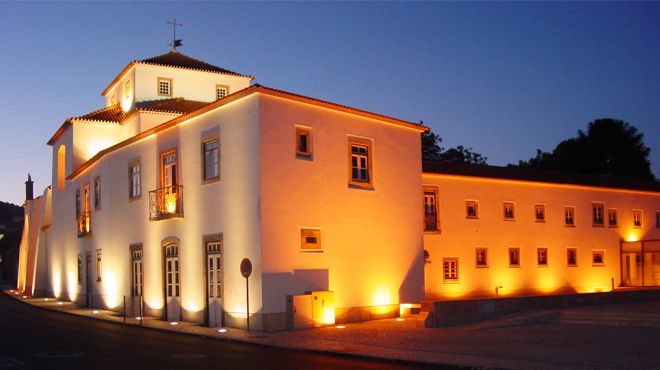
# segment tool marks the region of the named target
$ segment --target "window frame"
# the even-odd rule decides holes
[[[102,282],[102,249],[96,249],[96,282],[98,283]]]
[[[220,140],[219,135],[216,135],[203,138],[201,142],[201,159],[202,184],[206,184],[214,182],[220,181],[221,176],[220,172],[221,168],[220,145]],[[206,172],[207,168],[207,147],[206,149],[207,144],[211,143],[216,141],[216,160],[215,169],[216,173],[215,176],[208,177]]]
[[[465,200],[465,211],[466,219],[479,219],[479,202],[476,200]],[[474,215],[470,215],[470,211],[469,213],[470,206],[474,206]]]
[[[442,274],[443,279],[443,283],[447,284],[448,283],[460,283],[460,257],[443,257]],[[448,270],[448,266],[451,267],[451,263],[455,264],[455,268],[449,268]]]
[[[515,203],[511,201],[505,201],[507,202],[503,202],[503,209],[502,207],[503,213],[503,220],[506,221],[515,221],[515,213],[516,215],[515,207]],[[508,208],[512,209],[510,215],[508,214],[507,209]]]
[[[577,248],[573,247],[569,247],[567,248],[566,259],[567,267],[577,267],[578,263]],[[573,261],[571,264],[571,253],[573,253]]]
[[[637,229],[643,228],[643,211],[640,209],[633,209],[632,212],[633,227]]]
[[[132,201],[139,200],[142,195],[141,187],[142,189],[141,173],[142,175],[141,166],[141,161],[138,159],[129,162],[128,167],[128,173],[129,179],[128,183],[129,189],[129,200]],[[134,175],[133,168],[137,168],[139,170],[136,172],[138,181],[137,182],[137,187],[135,187],[136,183],[133,176]],[[138,189],[137,190],[137,195],[133,192],[134,188]]]
[[[304,253],[324,253],[324,248],[322,228],[316,227],[300,227],[299,230],[300,239],[299,248],[299,252]],[[314,245],[307,242],[307,238],[312,237],[317,239],[316,247],[305,247],[308,245]]]
[[[131,297],[137,297],[144,296],[144,251],[142,243],[134,243],[129,246],[130,255],[131,261]],[[136,272],[135,265],[139,260],[140,270]]]
[[[230,95],[230,92],[229,85],[223,84],[216,84],[215,87],[215,94],[216,100],[222,99]],[[224,89],[225,91],[225,95],[221,97],[218,96],[220,95],[219,93],[220,89]]]
[[[604,227],[604,213],[605,207],[604,203],[592,203],[592,226],[595,227]],[[597,210],[599,210],[600,215],[598,220],[597,216]]]
[[[476,248],[475,249],[475,267],[478,268],[487,268],[489,267],[488,262],[488,248],[486,247],[478,247]],[[481,253],[483,258],[481,260],[480,257],[480,251]],[[482,263],[479,262],[484,262]]]
[[[313,160],[313,141],[312,128],[307,126],[295,125],[295,155],[297,159]],[[307,138],[306,144],[307,150],[305,151],[301,149],[301,135],[305,135]]]
[[[97,211],[101,209],[101,185],[100,176],[96,176],[94,179],[94,209]]]
[[[576,207],[572,206],[565,206],[564,209],[564,226],[567,227],[575,227],[576,225]],[[569,211],[570,213],[570,218],[571,222],[570,223],[568,222],[569,218]]]
[[[83,281],[83,255],[81,254],[77,254],[77,277],[78,285],[82,285]]]
[[[538,247],[537,250],[537,267],[548,267],[549,265],[549,252],[547,247]]]
[[[592,250],[592,266],[595,267],[604,267],[605,265],[605,250]],[[600,262],[597,262],[597,256],[599,256],[600,254]]]
[[[536,223],[545,223],[546,221],[546,209],[545,204],[539,203],[538,203],[534,205],[534,219]]]
[[[423,204],[423,215],[424,233],[440,233],[440,223],[438,201],[438,188],[434,186],[423,186],[423,197],[424,195]],[[427,194],[432,194],[433,200],[433,209],[434,213],[428,214],[427,211]],[[426,228],[430,223],[426,221],[428,216],[435,214],[435,219],[434,228]]]
[[[656,211],[655,216],[656,214],[656,228],[659,229],[660,229],[660,211]]]
[[[374,189],[374,180],[375,174],[373,162],[374,153],[373,148],[373,139],[361,138],[353,136],[348,136],[348,184],[349,188],[372,190]],[[366,165],[367,180],[357,179],[353,177],[353,147],[361,147],[366,148]],[[359,153],[356,153],[357,156],[365,156]],[[360,165],[358,171],[362,168]]]
[[[613,228],[618,227],[618,216],[617,209],[613,208],[608,208],[607,211],[607,217],[608,223],[607,221],[608,226]],[[612,220],[612,215],[614,215],[613,219]]]
[[[157,83],[156,88],[157,96],[170,97],[174,96],[173,95],[173,79],[171,78],[161,77],[157,77]],[[161,82],[166,82],[168,87],[168,92],[167,94],[161,93]]]
[[[508,250],[508,267],[511,268],[520,268],[521,266],[521,262],[520,247],[509,247]],[[515,257],[516,255],[515,263],[513,263],[513,258],[512,258],[515,253]],[[511,253],[514,252],[513,254]]]

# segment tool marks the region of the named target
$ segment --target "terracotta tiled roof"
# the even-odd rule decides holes
[[[251,76],[244,75],[198,60],[176,51],[170,51],[168,53],[154,57],[138,61],[140,63],[168,66],[214,72],[238,76],[249,77],[253,77]]]
[[[187,100],[183,98],[172,98],[174,99],[159,100],[145,101],[136,103],[136,109],[143,111],[150,111],[165,112],[185,114],[196,110],[210,103],[206,102]]]
[[[106,107],[79,117],[75,117],[72,119],[92,121],[111,122],[119,123],[126,117],[126,113],[124,113],[119,104],[117,104],[112,106]]]
[[[561,172],[541,170],[512,166],[509,167],[473,165],[469,164],[449,163],[436,161],[425,161],[423,163],[423,172],[427,174],[438,174],[499,179],[574,185],[637,190],[660,192],[660,183],[655,183],[632,179],[619,178],[606,176],[598,176]]]

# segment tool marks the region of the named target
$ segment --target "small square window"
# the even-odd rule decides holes
[[[217,137],[203,141],[202,145],[203,159],[203,180],[215,180],[219,179],[220,171],[219,148],[219,141]]]
[[[477,219],[478,217],[478,202],[476,201],[466,201],[466,218]]]
[[[633,210],[633,226],[636,228],[641,228],[642,226],[642,211],[640,210]]]
[[[312,159],[312,132],[311,128],[299,126],[296,126],[296,158],[303,159]]]
[[[592,214],[593,226],[603,226],[603,215],[604,205],[599,203],[596,203],[592,204]]]
[[[548,249],[546,248],[537,248],[537,262],[538,266],[544,267],[548,266]]]
[[[576,267],[577,265],[577,249],[575,248],[567,248],[567,266],[570,267]]]
[[[488,267],[487,252],[488,254],[487,248],[476,248],[475,253],[476,268],[484,268]]]
[[[157,87],[159,96],[165,96],[169,97],[172,96],[172,79],[168,78],[160,78],[159,76],[158,81],[158,85]]]
[[[535,221],[538,222],[545,222],[545,205],[540,204],[536,204],[535,207]]]
[[[301,229],[301,243],[300,247],[302,251],[315,252],[321,252],[322,250],[321,229]]]
[[[575,207],[565,207],[564,211],[565,219],[565,226],[575,226]]]
[[[592,251],[592,265],[595,266],[604,266],[605,264],[605,251]]]
[[[509,248],[508,252],[509,254],[509,267],[520,267],[520,248]]]
[[[612,227],[616,227],[618,225],[617,214],[617,210],[615,209],[608,209],[608,226]]]
[[[459,259],[456,257],[450,257],[448,258],[443,258],[443,278],[444,282],[459,282]]]
[[[504,220],[514,220],[515,218],[515,207],[514,203],[510,202],[504,202],[503,205],[503,212]]]
[[[216,99],[221,99],[225,97],[229,94],[229,87],[225,85],[216,85]]]

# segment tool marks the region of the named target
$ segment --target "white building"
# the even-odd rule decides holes
[[[249,313],[251,327],[263,331],[396,316],[404,306],[425,300],[603,291],[622,286],[660,285],[660,190],[657,184],[644,185],[492,167],[459,167],[427,163],[422,171],[420,133],[427,129],[417,124],[250,83],[253,77],[232,72],[174,52],[128,64],[103,92],[106,107],[79,117],[67,119],[48,142],[53,148],[53,183],[37,200],[26,201],[26,227],[22,246],[19,289],[29,294],[47,295],[89,306],[122,310],[125,298],[129,314],[244,328]],[[239,266],[246,257],[251,261],[248,314],[246,281]]]

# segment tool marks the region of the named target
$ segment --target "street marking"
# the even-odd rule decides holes
[[[10,367],[17,366],[25,365],[26,364],[16,359],[9,357],[0,357],[0,368],[6,368]]]
[[[47,351],[49,352],[45,352],[37,353],[35,355],[36,357],[51,358],[73,358],[82,356],[82,353],[78,352],[68,351]]]

